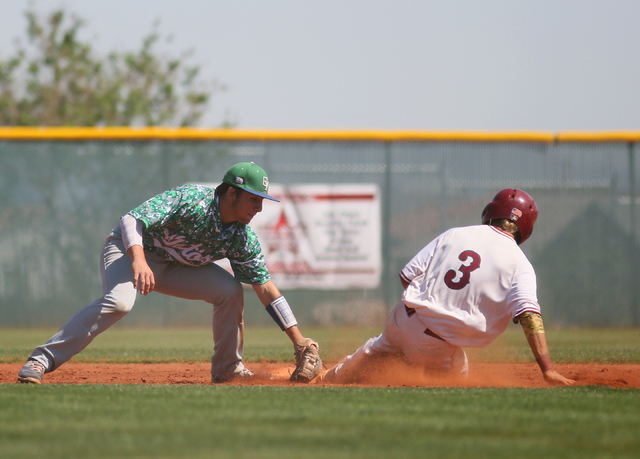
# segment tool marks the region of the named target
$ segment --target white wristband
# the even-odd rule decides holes
[[[273,319],[280,327],[283,331],[296,325],[298,325],[296,319],[287,301],[284,296],[280,296],[271,302],[266,308],[267,311]]]

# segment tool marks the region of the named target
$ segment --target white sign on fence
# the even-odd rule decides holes
[[[273,281],[281,289],[307,288],[330,289],[373,288],[379,285],[381,265],[380,200],[377,186],[368,184],[341,185],[323,184],[287,186],[272,184],[268,193],[281,201],[280,203],[264,200],[263,211],[254,218],[250,225],[257,234],[265,256],[267,265]]]

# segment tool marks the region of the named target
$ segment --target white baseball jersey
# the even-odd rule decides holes
[[[403,268],[399,276],[409,284],[403,295],[403,301],[409,308],[414,308],[425,326],[451,344],[462,347],[482,347],[487,345],[503,332],[512,319],[525,312],[540,313],[536,291],[536,279],[533,267],[513,238],[492,226],[480,225],[449,229],[427,245]]]

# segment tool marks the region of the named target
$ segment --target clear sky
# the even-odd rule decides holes
[[[0,60],[13,53],[12,38],[25,36],[24,11],[30,6],[43,14],[61,6],[87,21],[82,37],[92,41],[97,52],[140,48],[142,37],[151,33],[154,21],[160,20],[159,33],[174,36],[173,42],[159,48],[174,55],[183,50],[194,49],[190,63],[202,66],[202,79],[225,82],[228,91],[216,95],[201,125],[218,126],[226,114],[242,128],[317,129],[397,129],[506,131],[525,130],[551,131],[640,129],[640,48],[639,39],[640,2],[633,0],[439,0],[325,0],[321,1],[299,0],[0,0]]]

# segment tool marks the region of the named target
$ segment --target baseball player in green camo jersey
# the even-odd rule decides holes
[[[297,366],[290,377],[293,382],[308,382],[318,375],[322,366],[317,343],[301,334],[290,306],[271,280],[259,242],[248,224],[262,208],[263,199],[277,200],[268,194],[269,180],[264,170],[253,163],[238,163],[226,172],[222,182],[215,190],[201,185],[179,186],[153,197],[125,215],[107,238],[101,257],[103,296],[78,312],[48,341],[35,349],[18,375],[19,383],[40,383],[44,373],[53,371],[87,346],[93,339],[127,314],[133,307],[138,292],[145,295],[153,291],[185,299],[203,300],[213,305],[213,327],[214,351],[211,370],[212,382],[219,383],[240,379],[247,380],[272,376],[256,374],[244,366],[242,360],[244,336],[243,312],[244,304],[242,283],[251,284],[267,311],[293,343]],[[229,260],[234,275],[212,262],[225,258]]]

